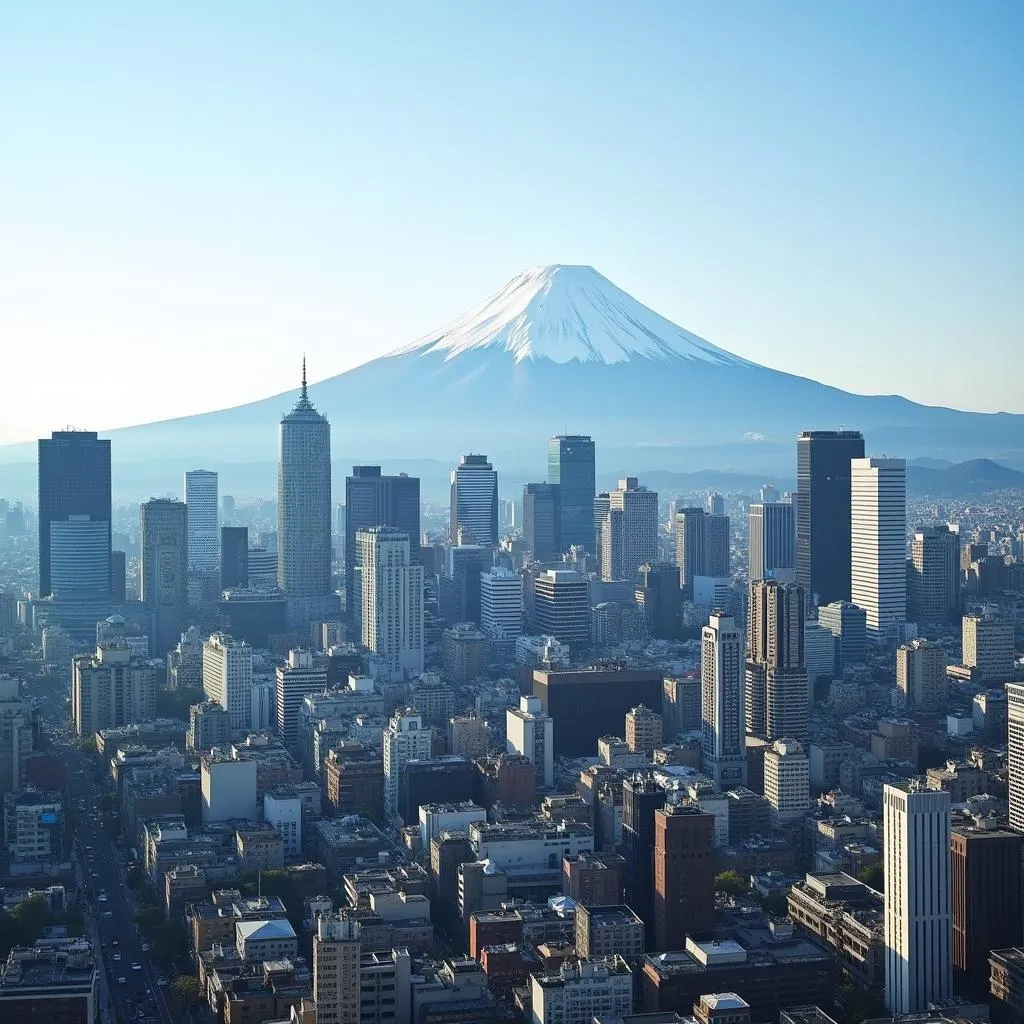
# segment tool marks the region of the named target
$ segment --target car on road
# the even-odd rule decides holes
[[[113,960],[116,961],[120,961],[121,959],[121,954],[119,953],[114,953],[113,956]]]
[[[110,919],[113,917],[113,913],[110,911],[105,911],[102,915],[104,919]]]
[[[117,983],[121,985],[127,984],[127,980],[125,976],[121,976],[117,978]]]
[[[142,971],[142,966],[140,962],[131,962],[131,969],[134,971]]]
[[[168,981],[167,977],[161,974],[156,977],[156,983],[160,986],[167,985]]]
[[[108,902],[108,897],[104,893],[100,893],[97,898],[99,903],[104,903]]]

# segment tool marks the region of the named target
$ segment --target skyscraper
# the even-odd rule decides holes
[[[156,657],[164,657],[177,643],[184,628],[187,605],[188,552],[187,545],[187,510],[184,503],[168,499],[152,499],[140,506],[140,600],[148,606],[153,617],[152,652]]]
[[[1011,827],[1024,832],[1024,684],[1016,683],[1007,683],[1005,687],[1007,696],[1008,738],[1007,760],[1008,764],[1008,787],[1009,821]]]
[[[227,634],[215,633],[203,644],[203,689],[209,699],[217,703],[229,713],[231,730],[243,730],[249,728],[251,713],[251,692],[253,688],[252,649],[248,644]]]
[[[680,574],[680,586],[692,589],[694,576],[725,577],[730,574],[729,537],[729,516],[708,514],[703,508],[692,506],[681,508],[677,511],[675,523],[676,535],[676,559]]]
[[[806,431],[799,436],[797,446],[796,541],[796,581],[803,589],[807,601],[818,605],[851,598],[851,460],[864,457],[864,438],[858,431]]]
[[[636,477],[628,477],[619,481],[619,488],[609,492],[609,509],[600,527],[601,563],[601,576],[605,581],[635,579],[639,567],[654,560],[657,553],[658,515],[658,494],[639,485]]]
[[[292,411],[281,419],[279,433],[277,534],[278,552],[278,585],[287,597],[289,625],[296,626],[315,618],[329,616],[335,603],[331,582],[331,434],[329,421],[315,410],[308,397],[304,360],[300,397]]]
[[[753,580],[749,586],[746,651],[745,724],[748,733],[771,740],[786,739],[803,741],[807,739],[810,700],[807,669],[805,664],[804,597],[801,587],[769,580]]]
[[[701,683],[702,747],[704,768],[720,791],[746,784],[746,747],[744,723],[743,635],[732,616],[714,611],[702,631]]]
[[[430,727],[425,727],[421,716],[413,707],[395,711],[390,720],[389,725],[383,732],[382,746],[385,781],[385,810],[389,818],[399,814],[399,797],[402,774],[409,761],[430,759],[432,747]]]
[[[411,565],[420,565],[420,479],[403,473],[396,475],[382,475],[380,466],[370,465],[354,465],[351,476],[346,477],[344,515],[346,607],[350,618],[358,618],[355,597],[354,575],[358,564],[358,548],[355,537],[359,531],[377,526],[391,527],[406,533],[409,537]]]
[[[748,509],[749,542],[748,577],[750,581],[772,577],[785,581],[795,578],[795,517],[793,505],[788,502],[752,503]]]
[[[511,640],[522,634],[523,605],[522,596],[522,580],[519,574],[503,568],[494,567],[480,574],[480,627],[491,640]]]
[[[851,600],[865,610],[869,637],[888,635],[906,620],[906,465],[904,459],[862,458],[851,462],[851,497],[852,507],[851,534]]]
[[[534,614],[536,627],[545,635],[553,636],[557,640],[570,646],[575,653],[585,650],[589,642],[589,591],[587,579],[578,571],[569,569],[546,570],[534,580]]]
[[[652,947],[655,939],[654,918],[654,861],[655,813],[665,805],[666,791],[648,775],[638,773],[623,782],[622,824],[624,855],[626,862],[626,897],[628,903],[644,921],[647,946]]]
[[[221,561],[220,584],[221,589],[240,588],[247,586],[249,577],[248,554],[248,528],[244,526],[223,526],[221,530]]]
[[[462,456],[459,466],[452,470],[451,477],[450,529],[449,538],[451,544],[478,544],[496,547],[499,541],[498,524],[498,495],[497,474],[485,455],[470,454]]]
[[[561,550],[565,551],[576,544],[589,552],[595,552],[596,544],[593,516],[596,487],[594,442],[589,436],[573,435],[560,435],[549,439],[547,482],[559,487],[559,539]]]
[[[146,721],[155,716],[157,684],[155,667],[147,658],[133,657],[129,645],[124,642],[98,645],[94,654],[76,656],[72,662],[72,715],[77,735],[88,737],[105,728]]]
[[[361,640],[372,654],[376,673],[388,678],[403,678],[423,672],[424,649],[423,567],[410,565],[410,542],[407,534],[394,528],[374,527],[357,533],[358,558],[361,569]]]
[[[305,696],[323,691],[328,688],[326,659],[322,664],[315,664],[312,654],[309,650],[290,650],[285,666],[277,666],[275,674],[275,703],[277,732],[283,744],[290,750],[295,751],[298,745],[298,721],[299,711]]]
[[[204,598],[211,599],[215,596],[218,570],[218,477],[216,472],[204,470],[191,470],[184,474],[184,495],[187,513],[188,575],[189,602],[197,606]]]
[[[930,1003],[949,999],[952,993],[951,810],[950,792],[923,790],[915,780],[903,786],[884,785],[883,798],[885,901],[884,907],[885,967],[885,1004],[891,1015],[923,1012]]]
[[[944,711],[947,705],[948,687],[946,672],[947,663],[945,649],[939,644],[919,638],[897,648],[896,655],[896,680],[898,689],[904,694],[908,708],[936,712]]]
[[[685,946],[687,936],[709,931],[714,926],[714,840],[715,820],[713,814],[703,813],[697,804],[674,804],[655,811],[654,876],[654,924],[655,948],[659,950],[681,949]]]
[[[78,523],[91,522],[98,536],[105,535],[105,540],[99,546],[99,556],[105,555],[108,581],[111,543],[111,468],[110,441],[90,431],[54,431],[50,439],[40,439],[38,443],[38,488],[40,597],[47,597],[54,592],[51,579],[52,566],[51,551],[52,524],[69,521],[75,516]],[[90,539],[90,559],[96,551]],[[73,562],[67,569],[73,570]]]
[[[910,621],[920,623],[931,623],[949,620],[958,616],[960,605],[960,534],[944,525],[916,530],[911,543],[911,560],[908,572],[907,614]]]
[[[336,915],[318,915],[316,923],[316,931],[313,941],[313,997],[318,1017],[332,1024],[360,1024],[361,960],[360,923],[340,913]]]
[[[524,543],[531,560],[546,562],[555,560],[562,549],[559,538],[560,524],[559,485],[543,483],[526,483],[523,490],[523,533]]]

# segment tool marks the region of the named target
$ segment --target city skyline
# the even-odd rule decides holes
[[[16,204],[6,212],[0,335],[16,338],[11,371],[17,380],[38,378],[44,352],[49,385],[44,404],[16,394],[0,442],[26,440],[57,423],[85,421],[89,401],[78,386],[100,345],[115,366],[130,367],[140,337],[150,337],[155,377],[176,384],[153,394],[124,393],[112,426],[235,404],[279,391],[300,336],[321,379],[409,342],[523,267],[550,261],[591,263],[682,324],[743,357],[858,391],[887,392],[898,379],[913,399],[990,410],[1023,410],[1011,379],[990,375],[977,385],[957,374],[952,356],[966,337],[984,336],[995,361],[1012,354],[1020,315],[1020,144],[1004,120],[1021,100],[1016,49],[1022,11],[1012,4],[987,4],[985,19],[968,9],[909,3],[896,10],[837,11],[784,2],[736,20],[723,10],[653,6],[644,20],[615,9],[568,6],[536,33],[537,7],[508,12],[454,9],[429,20],[418,11],[298,12],[287,23],[228,4],[217,11],[138,12],[116,21],[64,5],[60,24],[32,9],[6,13],[0,63],[12,78],[41,84],[12,100],[8,152],[0,183]],[[229,377],[186,370],[211,356],[237,364]],[[491,165],[486,177],[468,172],[467,150]],[[855,340],[863,359],[840,358]],[[543,166],[518,154],[547,151]],[[263,357],[235,360],[249,346]],[[588,60],[565,61],[566,46]]]

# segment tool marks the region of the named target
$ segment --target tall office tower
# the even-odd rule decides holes
[[[218,476],[216,472],[204,470],[191,470],[184,474],[184,495],[187,513],[188,585],[190,603],[195,606],[205,599],[212,600],[215,596],[219,566],[218,535]]]
[[[112,604],[123,604],[126,600],[126,551],[111,550],[110,593]]]
[[[768,579],[752,581],[749,586],[746,647],[745,726],[748,733],[771,740],[784,738],[798,740],[807,740],[810,699],[805,654],[804,593],[799,586]]]
[[[964,665],[972,669],[972,679],[990,684],[1001,684],[1012,676],[1014,669],[1014,629],[1012,621],[994,616],[973,614],[962,617],[962,648]]]
[[[389,527],[403,531],[409,536],[411,565],[421,564],[420,547],[420,479],[406,474],[382,475],[380,465],[355,465],[345,483],[345,521],[344,525],[345,559],[346,607],[350,618],[357,618],[359,610],[354,597],[354,572],[358,565],[358,551],[356,536],[359,531],[377,526]]]
[[[638,485],[637,477],[628,477],[619,481],[619,488],[609,492],[609,509],[601,526],[601,575],[604,580],[634,580],[640,566],[655,560],[657,553],[658,521],[658,493]]]
[[[851,599],[851,460],[864,458],[864,438],[858,431],[806,431],[799,436],[797,444],[796,541],[796,581],[803,588],[806,600],[813,605]]]
[[[534,581],[534,610],[535,626],[543,635],[550,636],[569,646],[575,654],[586,649],[589,643],[589,589],[587,579],[577,570],[559,569],[542,572]]]
[[[275,678],[275,703],[277,732],[283,744],[290,750],[296,751],[298,743],[298,716],[303,700],[307,695],[325,691],[328,687],[326,659],[323,664],[315,664],[312,653],[307,650],[290,650],[285,665],[276,667]]]
[[[838,669],[851,665],[864,663],[866,656],[866,614],[864,609],[847,601],[838,601],[827,605],[820,606],[818,610],[818,620],[820,625],[830,630],[837,639],[836,656]]]
[[[898,689],[903,693],[908,708],[937,712],[944,711],[947,705],[948,687],[946,672],[947,662],[944,648],[939,644],[923,639],[917,639],[898,647],[896,653],[896,681]]]
[[[775,578],[785,582],[795,579],[795,510],[790,502],[751,503],[748,508],[749,545],[748,578],[751,582],[758,579]]]
[[[253,686],[252,648],[246,643],[224,633],[214,633],[203,645],[202,661],[203,667],[202,680],[204,692],[210,700],[219,704],[229,713],[231,730],[243,730],[249,728],[251,712],[251,693]]]
[[[184,628],[187,605],[188,552],[187,547],[187,509],[184,503],[168,499],[152,499],[140,506],[140,600],[148,606],[153,618],[153,632],[151,638],[151,654],[163,658],[177,643]]]
[[[0,679],[0,802],[6,795],[23,789],[27,781],[28,761],[34,750],[34,718],[31,698],[20,696],[19,680],[3,675]],[[14,843],[12,823],[8,823],[8,842]]]
[[[761,503],[770,503],[779,501],[779,493],[777,488],[773,484],[766,483],[760,488],[759,497]]]
[[[866,611],[868,635],[876,639],[889,635],[906,621],[906,592],[907,574],[906,551],[906,464],[904,459],[864,458],[851,461],[851,600]]]
[[[931,1002],[948,1000],[952,995],[951,799],[948,791],[927,791],[914,781],[903,786],[887,785],[883,786],[884,874],[885,1004],[891,1015],[923,1012]]]
[[[732,616],[713,611],[702,633],[701,692],[702,735],[702,759],[705,772],[713,778],[716,788],[722,791],[746,784],[746,747],[744,721],[743,635]]]
[[[594,441],[588,436],[574,435],[559,435],[549,439],[547,454],[547,483],[558,486],[559,516],[558,538],[561,552],[575,546],[592,553],[597,549],[593,518],[593,505],[596,488]]]
[[[730,552],[729,517],[722,515],[709,515],[704,509],[697,507],[685,507],[677,511],[675,524],[676,536],[676,562],[679,567],[681,587],[692,589],[694,576],[727,577],[730,573]]]
[[[638,581],[634,591],[634,601],[641,615],[646,633],[656,639],[673,640],[679,638],[681,626],[681,612],[682,598],[678,569],[670,563],[643,563],[639,568]]]
[[[779,825],[802,820],[807,814],[810,802],[809,759],[801,742],[789,738],[775,740],[770,749],[764,753],[764,795],[770,806],[773,823]]]
[[[709,515],[720,516],[725,516],[725,501],[723,496],[718,493],[710,493],[706,500],[706,510]]]
[[[533,696],[521,696],[518,708],[509,708],[506,712],[507,753],[523,755],[535,765],[538,785],[550,789],[554,784],[554,757],[553,720],[545,711],[541,698]]]
[[[72,713],[76,732],[81,736],[92,736],[101,729],[146,721],[155,718],[157,680],[154,665],[146,658],[134,657],[127,643],[99,644],[94,654],[76,656],[72,661]]]
[[[910,621],[920,623],[935,623],[952,619],[960,612],[960,572],[959,565],[960,541],[958,533],[944,525],[922,529],[915,532],[911,543],[911,559],[908,567],[907,614]]]
[[[1024,940],[1024,921],[1019,895],[1022,891],[1022,855],[1024,851],[1024,834],[983,820],[977,825],[968,817],[965,823],[954,824],[951,836],[952,914],[952,955],[955,989],[962,996],[982,1002],[988,1000],[990,975],[989,952],[996,949],[1019,948]]]
[[[558,485],[543,483],[526,483],[523,489],[523,535],[525,547],[531,560],[545,562],[556,560],[561,550],[559,535],[560,519]]]
[[[221,530],[220,581],[220,589],[242,588],[247,587],[249,579],[248,538],[248,528],[244,526],[223,526]]]
[[[331,575],[331,429],[328,420],[315,409],[308,397],[304,360],[300,397],[292,411],[281,419],[279,431],[278,497],[277,517],[278,584],[288,599],[289,626],[298,626],[313,619],[329,617],[335,603]]]
[[[655,812],[654,873],[654,929],[655,947],[658,951],[685,948],[687,936],[709,931],[714,926],[714,842],[715,820],[713,814],[703,813],[697,804],[677,804],[664,807]]]
[[[666,791],[649,775],[638,773],[623,781],[622,833],[626,866],[626,900],[645,923],[646,944],[650,949],[655,941],[654,920],[654,867],[655,813],[665,805]]]
[[[40,439],[38,443],[38,468],[39,596],[46,597],[54,593],[51,581],[51,525],[56,522],[66,522],[72,517],[87,517],[88,521],[103,525],[109,574],[109,554],[111,547],[111,467],[110,440],[98,438],[97,432],[83,431],[54,431],[50,439]]]
[[[492,640],[511,640],[522,634],[523,607],[522,594],[522,580],[518,573],[498,566],[480,573],[480,628]]]
[[[234,496],[230,495],[224,495],[221,499],[221,515],[222,521],[226,524],[231,524],[235,517],[236,511],[236,504]]]
[[[1007,683],[1005,687],[1007,699],[1008,737],[1007,762],[1008,766],[1008,786],[1009,822],[1011,827],[1024,832],[1024,684]]]
[[[357,548],[361,574],[361,640],[373,656],[376,672],[385,677],[399,679],[423,672],[424,641],[423,566],[410,564],[410,541],[407,533],[394,528],[374,527],[357,533]]]
[[[336,503],[334,513],[334,533],[339,537],[344,538],[346,534],[346,522],[347,518],[346,505],[343,503]]]
[[[491,548],[476,544],[463,544],[449,547],[445,553],[445,563],[439,582],[439,602],[441,615],[451,623],[471,622],[479,626],[481,615],[481,575],[491,567],[493,555]]]
[[[389,818],[397,815],[399,811],[399,789],[402,772],[410,760],[428,760],[431,756],[431,729],[425,726],[419,713],[414,708],[405,708],[395,712],[383,734],[383,760],[385,780],[385,809]]]
[[[316,925],[316,933],[313,940],[313,998],[316,1008],[317,1019],[332,1024],[361,1024],[361,944],[360,940],[361,926],[358,921],[340,913],[336,915],[318,915]]]
[[[497,474],[485,455],[469,454],[462,456],[458,467],[451,471],[451,494],[449,539],[451,544],[475,544],[496,547],[499,541],[498,520],[498,493]]]

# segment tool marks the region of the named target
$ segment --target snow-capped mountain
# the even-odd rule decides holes
[[[533,268],[516,276],[502,290],[439,330],[395,351],[392,355],[443,355],[446,361],[479,349],[504,350],[512,355],[515,361],[547,359],[560,364],[577,361],[615,364],[639,357],[664,360],[680,358],[712,363],[738,365],[747,362],[682,329],[637,301],[589,266],[552,265]]]
[[[795,436],[802,429],[859,428],[865,432],[869,451],[958,461],[981,456],[1024,467],[1024,415],[970,413],[919,405],[897,396],[859,396],[738,358],[661,317],[587,266],[548,266],[525,271],[476,308],[413,343],[355,369],[308,387],[311,400],[332,421],[332,449],[338,462],[432,459],[452,465],[463,452],[487,452],[500,464],[543,476],[546,439],[557,433],[587,433],[596,438],[599,464],[616,471],[715,469],[793,475]],[[154,460],[176,460],[187,465],[271,464],[276,457],[277,421],[297,398],[297,389],[236,408],[110,432],[115,462],[154,464]],[[0,450],[0,461],[15,462],[14,452]],[[27,449],[20,457],[29,462],[35,455]]]

